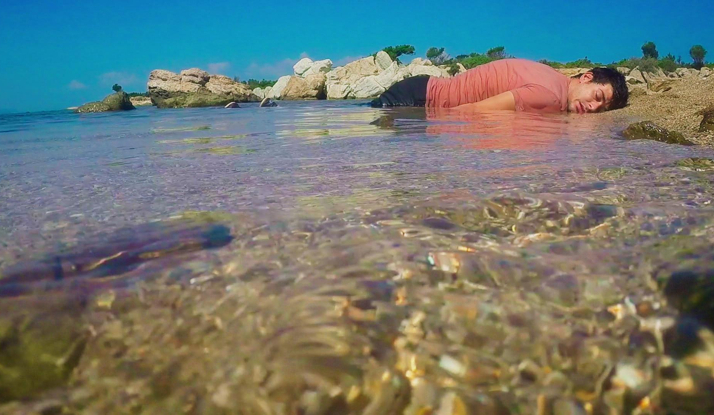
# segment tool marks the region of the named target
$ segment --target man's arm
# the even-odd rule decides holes
[[[516,107],[515,98],[511,91],[507,91],[502,93],[475,103],[465,104],[453,108],[459,111],[470,112],[490,111],[499,110],[506,110],[515,111]]]

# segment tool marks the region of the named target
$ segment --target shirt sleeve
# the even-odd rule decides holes
[[[521,87],[511,90],[515,99],[515,106],[517,111],[557,112],[561,112],[561,104],[556,94],[547,88],[536,84],[528,84]]]

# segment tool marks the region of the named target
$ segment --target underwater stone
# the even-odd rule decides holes
[[[632,140],[643,139],[647,139],[671,144],[690,145],[694,145],[694,143],[688,140],[679,132],[671,131],[657,125],[650,121],[645,121],[641,122],[630,124],[622,133],[624,138]]]

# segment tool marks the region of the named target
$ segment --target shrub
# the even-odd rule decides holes
[[[562,67],[569,68],[591,68],[595,66],[600,66],[597,64],[595,64],[586,57],[585,58],[579,59],[575,61],[565,63]]]
[[[450,59],[449,55],[445,51],[443,47],[441,48],[432,47],[427,50],[426,56],[433,64],[439,65],[447,63]]]
[[[149,96],[148,92],[132,92],[127,94],[130,97],[147,97]]]
[[[668,56],[663,59],[662,59],[657,62],[657,66],[666,72],[675,72],[678,67],[677,63],[675,61],[672,55],[672,59],[670,59],[669,54]]]
[[[652,58],[656,60],[657,59],[659,55],[657,49],[656,51],[656,46],[653,42],[649,41],[651,42],[647,42],[641,47],[643,54],[643,58]]]
[[[690,50],[690,55],[694,61],[693,66],[697,69],[701,69],[704,65],[704,58],[707,52],[702,45],[694,45]]]
[[[484,64],[494,61],[494,59],[488,57],[487,55],[475,53],[473,53],[464,58],[459,61],[468,69]]]
[[[120,85],[116,84],[115,83],[112,87],[112,90],[116,92],[118,92],[122,91],[122,87]]]
[[[383,49],[383,51],[387,53],[393,61],[396,60],[398,61],[398,57],[402,55],[410,55],[414,54],[415,50],[414,46],[410,45],[399,45],[397,46],[390,46]]]
[[[549,61],[546,59],[542,59],[538,61],[538,62],[549,66],[553,68],[563,68],[564,66],[562,63],[553,61]]]
[[[488,50],[486,53],[486,56],[493,60],[503,59],[506,57],[505,48],[504,46],[498,46]]]
[[[242,82],[245,84],[251,89],[260,88],[265,88],[274,86],[277,81],[275,80],[266,80],[264,79],[259,81],[254,79],[247,79],[249,80]]]

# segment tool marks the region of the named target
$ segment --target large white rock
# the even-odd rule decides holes
[[[375,63],[379,70],[383,71],[390,67],[391,63],[393,62],[391,58],[387,53],[383,51],[378,51],[375,57]]]
[[[326,85],[327,95],[327,99],[345,99],[349,97],[352,90],[351,86],[348,84],[344,84],[332,82],[328,81]]]
[[[308,59],[307,57],[300,60],[293,66],[294,74],[298,76],[302,76],[305,72],[309,70],[313,64],[313,62],[309,57]]]
[[[375,62],[375,57],[369,56],[352,62],[342,67],[338,67],[328,73],[327,76],[328,80],[348,82],[355,81],[358,79],[366,76],[375,75],[379,72],[379,70]]]
[[[223,75],[211,75],[206,72],[196,68],[182,70],[179,74],[164,70],[155,70],[150,73],[147,85],[147,90],[152,101],[159,108],[178,107],[222,106],[229,102],[241,102],[252,101],[257,99],[247,85],[235,81]]]
[[[287,85],[290,80],[291,76],[288,75],[281,77],[277,80],[276,84],[272,87],[270,93],[266,97],[273,99],[280,99],[282,92]]]
[[[147,85],[147,89],[150,93],[153,91],[169,91],[173,93],[195,93],[201,88],[201,84],[185,81],[183,80],[181,75],[165,70],[158,69],[151,71]]]
[[[316,61],[312,64],[308,70],[304,72],[301,76],[306,77],[310,75],[322,73],[328,73],[332,68],[332,62],[329,58],[324,60]]]
[[[262,100],[264,97],[265,99],[265,90],[262,88],[258,87],[252,90],[253,94],[258,98]]]
[[[181,81],[188,83],[194,83],[202,86],[206,84],[209,80],[211,76],[209,73],[198,68],[189,68],[191,69],[182,70],[180,73]]]
[[[632,84],[642,84],[646,83],[645,79],[642,73],[638,68],[634,68],[629,74],[626,78],[627,79],[627,83]]]
[[[379,74],[374,76],[377,83],[382,86],[385,90],[397,82],[402,80],[408,76],[408,71],[399,71],[400,67],[397,62],[392,62],[388,68],[387,68]]]
[[[710,68],[706,67],[702,67],[699,72],[699,74],[702,78],[706,78],[710,76],[712,74],[712,70]]]
[[[288,83],[281,93],[281,99],[287,100],[314,99],[325,99],[325,87],[326,75],[323,73],[317,73],[305,76],[304,78],[296,76],[291,77]]]
[[[378,83],[375,76],[367,76],[356,81],[352,86],[352,91],[351,96],[354,98],[360,99],[376,97],[386,90],[383,86]]]
[[[688,68],[677,68],[675,72],[679,77],[688,77],[692,75]]]
[[[410,72],[412,76],[425,75],[448,78],[450,75],[446,70],[435,66],[409,64],[408,67]]]

